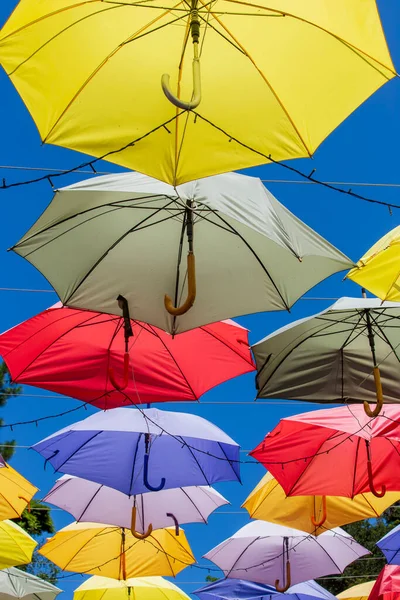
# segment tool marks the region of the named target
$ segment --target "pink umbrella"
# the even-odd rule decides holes
[[[353,497],[359,493],[371,492],[380,498],[387,491],[400,491],[400,407],[395,405],[385,405],[378,417],[372,418],[366,415],[362,405],[349,405],[345,407],[314,411],[282,419],[278,425],[250,454],[262,463],[278,481],[288,496],[306,495],[338,496]]]
[[[204,326],[173,336],[153,326],[130,319],[125,300],[120,296],[119,302],[124,313],[123,317],[63,307],[58,304],[0,335],[0,352],[9,369],[14,382],[31,385],[76,398],[104,409],[135,404],[171,401],[194,401],[211,388],[229,379],[255,369],[248,343],[248,331],[231,320]]]
[[[386,565],[382,570],[371,591],[369,596],[369,600],[398,600],[400,597],[400,566],[392,565]]]

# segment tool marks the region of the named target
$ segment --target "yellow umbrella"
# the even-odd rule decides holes
[[[112,1],[90,0],[21,0],[2,30],[0,36],[0,60],[33,117],[43,141],[100,157],[176,185],[202,177],[274,161],[311,156],[326,137],[369,96],[396,74],[386,43],[375,0],[357,2],[346,0],[221,0],[214,2],[207,0]]]
[[[341,600],[368,600],[369,595],[376,581],[377,580],[367,582],[352,586],[344,591],[337,595],[337,598]]]
[[[123,579],[156,575],[174,576],[187,566],[193,564],[195,560],[183,530],[180,529],[178,537],[175,533],[175,528],[158,529],[145,539],[141,540],[134,538],[129,530],[113,526],[93,523],[72,523],[58,532],[46,542],[39,552],[64,570],[93,574],[98,574],[116,579]]]
[[[0,522],[0,570],[14,566],[30,563],[34,549],[37,545],[37,542],[20,527],[12,521],[5,520]]]
[[[5,462],[0,455],[0,520],[15,518],[19,517],[38,489]]]
[[[77,588],[74,593],[74,600],[125,600],[129,599],[140,600],[190,600],[189,596],[187,595],[175,585],[161,577],[156,576],[152,577],[131,578],[126,580],[117,580],[100,576],[93,576],[88,579]]]
[[[400,302],[400,225],[385,235],[374,245],[370,248],[358,262],[356,267],[349,271],[346,277],[367,289],[383,301],[391,301]]]
[[[269,472],[267,473],[251,493],[242,506],[247,510],[252,518],[268,521],[297,529],[318,535],[329,529],[360,520],[377,517],[389,507],[400,499],[400,492],[387,492],[383,498],[376,497],[371,493],[356,495],[353,500],[349,498],[330,496],[325,497],[303,496],[286,497],[284,490]]]

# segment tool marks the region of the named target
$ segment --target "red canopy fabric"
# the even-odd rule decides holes
[[[201,327],[174,337],[156,327],[132,320],[133,337],[129,338],[129,371],[128,384],[122,392],[115,389],[110,380],[109,369],[113,369],[115,381],[123,383],[124,379],[124,338],[123,319],[117,316],[68,308],[56,305],[0,335],[0,352],[9,369],[13,382],[27,384],[79,399],[104,409],[137,404],[172,401],[194,401],[211,388],[233,377],[255,370],[248,340],[248,331],[232,321],[224,321]]]
[[[288,495],[326,495],[352,497],[357,494],[371,491],[375,488],[379,492],[384,484],[388,491],[400,491],[400,407],[396,405],[385,405],[380,415],[374,418],[367,417],[362,405],[349,405],[344,407],[314,411],[283,419],[250,454],[262,463],[278,481]],[[372,473],[372,488],[368,470],[368,446]]]
[[[400,566],[392,565],[386,565],[382,570],[371,591],[368,600],[399,600],[400,596]]]

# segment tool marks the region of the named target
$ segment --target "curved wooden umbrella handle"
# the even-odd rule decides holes
[[[184,303],[179,307],[174,306],[171,298],[166,294],[164,298],[164,304],[166,309],[171,315],[175,316],[179,316],[185,314],[193,305],[195,301],[196,295],[196,288],[195,265],[195,258],[193,253],[189,252],[187,256],[187,266],[188,288],[188,294],[186,299]]]
[[[129,367],[130,357],[128,352],[125,352],[124,357],[124,379],[122,385],[117,382],[114,376],[114,371],[112,367],[109,367],[108,372],[109,379],[114,388],[118,391],[122,391],[128,386],[129,382]]]
[[[375,489],[373,479],[372,464],[370,459],[368,459],[367,462],[368,479],[371,493],[376,497],[378,498],[382,498],[386,493],[386,486],[382,484],[382,488],[380,492],[379,492]]]
[[[137,532],[135,528],[136,522],[136,507],[132,507],[131,529],[130,529],[133,536],[137,539],[146,539],[152,532],[153,528],[152,524],[149,524],[147,531],[143,534]]]
[[[326,496],[322,496],[322,509],[323,511],[321,520],[319,521],[316,520],[315,514],[311,515],[311,519],[312,523],[315,527],[321,527],[325,522],[327,518],[327,511]]]
[[[29,514],[31,511],[31,501],[26,498],[23,496],[18,496],[18,498],[26,502],[27,504],[27,508]]]
[[[287,591],[291,585],[291,573],[290,562],[289,559],[286,563],[286,582],[285,586],[281,587],[280,586],[279,584],[280,582],[278,578],[275,582],[275,587],[278,592],[283,593]]]
[[[373,418],[379,415],[382,409],[383,405],[383,394],[381,382],[380,371],[378,366],[375,366],[373,370],[376,392],[377,403],[374,409],[372,411],[368,403],[369,402],[364,401],[364,409],[366,414],[371,418]]]

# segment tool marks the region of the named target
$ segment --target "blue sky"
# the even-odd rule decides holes
[[[397,79],[388,83],[343,123],[321,146],[313,160],[298,160],[292,164],[308,173],[315,167],[317,178],[332,181],[373,182],[399,183],[400,83]],[[319,186],[271,183],[267,185],[277,198],[298,216],[354,260],[358,259],[375,241],[399,223],[400,212],[394,209],[392,217],[386,208],[373,205],[324,189]],[[314,408],[302,403],[254,403],[254,374],[224,384],[203,397],[204,404],[170,404],[169,409],[198,414],[220,426],[246,450],[253,448],[280,418]],[[74,152],[50,146],[42,146],[34,124],[18,95],[4,73],[0,70],[1,124],[0,165],[17,165],[65,169],[79,164],[85,158]],[[38,272],[21,258],[5,251],[19,239],[50,201],[52,197],[51,186],[47,182],[0,192],[2,211],[2,225],[0,242],[1,280],[0,287],[49,289],[48,284]],[[184,527],[199,563],[205,565],[202,554],[230,535],[247,522],[246,513],[237,514],[241,503],[265,471],[260,465],[242,465],[243,485],[232,483],[215,486],[231,501],[231,506],[211,516],[208,526],[195,524]],[[80,405],[76,400],[61,398],[39,397],[41,390],[25,387],[23,397],[11,400],[1,415],[8,424],[61,412]],[[0,291],[0,330],[4,330],[44,309],[56,301],[55,293],[19,293]],[[300,300],[293,308],[291,313],[272,313],[241,318],[240,322],[251,330],[250,338],[253,342],[292,320],[318,311],[332,303],[328,301]],[[70,416],[45,421],[38,426],[22,426],[0,430],[0,441],[14,436],[20,446],[27,446],[74,421],[84,418],[88,414],[83,410]],[[56,478],[49,466],[45,472],[42,459],[32,451],[19,447],[11,463],[42,490],[43,495],[51,487]],[[400,6],[397,0],[379,0],[378,4],[391,53],[396,67],[400,70]],[[324,282],[309,292],[307,296],[326,298],[360,294],[360,288],[350,282],[342,282],[343,273]],[[200,586],[208,572],[189,567],[175,579],[187,593]],[[400,204],[400,188],[357,188],[353,185],[354,190],[376,198]],[[249,170],[248,174],[267,179],[287,179],[289,174],[280,167],[270,165]],[[82,580],[78,574],[59,582],[66,600]],[[0,168],[0,176],[10,181],[29,178],[31,173]],[[4,22],[16,4],[15,0],[3,0],[0,4],[0,24]],[[72,521],[70,515],[54,510],[52,514],[58,529]],[[58,180],[63,185],[87,177],[81,174]],[[103,163],[97,170],[116,170],[111,164]]]

